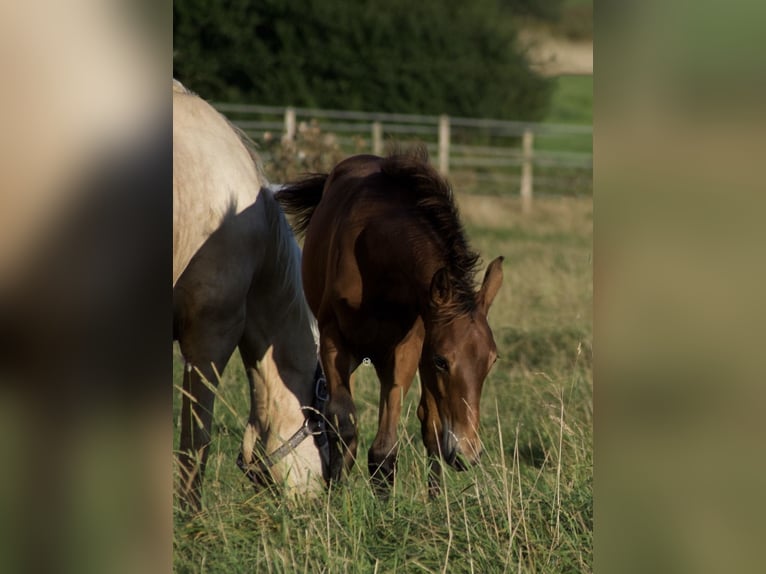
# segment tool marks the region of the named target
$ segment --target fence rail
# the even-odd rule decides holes
[[[337,134],[339,143],[349,145],[357,138],[369,139],[371,152],[382,154],[385,139],[400,139],[411,136],[426,144],[440,171],[469,191],[496,193],[519,192],[524,210],[531,208],[533,188],[535,194],[583,195],[592,193],[592,126],[586,125],[536,123],[491,119],[339,110],[219,103],[215,107],[256,140],[278,134],[283,139],[294,139],[301,122],[316,122],[323,131]]]

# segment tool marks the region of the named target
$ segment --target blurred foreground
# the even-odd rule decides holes
[[[764,291],[766,287],[763,166],[764,132],[764,70],[759,28],[766,13],[764,3],[742,1],[731,3],[653,2],[616,7],[600,5],[596,15],[595,138],[596,174],[595,280],[596,414],[596,571],[632,572],[748,572],[761,568],[764,458],[761,454],[765,398],[763,358]]]
[[[0,570],[48,572],[166,571],[170,570],[170,492],[169,363],[166,350],[170,336],[171,127],[170,112],[170,6],[148,12],[131,3],[76,0],[72,2],[7,3],[0,10],[0,59],[5,87],[0,98],[0,348],[0,559]]]

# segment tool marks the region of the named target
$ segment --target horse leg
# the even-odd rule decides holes
[[[427,369],[431,368],[421,362],[420,369],[422,385],[422,391],[421,398],[417,412],[421,425],[422,438],[426,449],[429,464],[428,483],[428,491],[431,498],[438,496],[441,491],[441,479],[442,467],[439,438],[442,433],[442,425],[438,413],[436,400],[425,381],[430,374]]]
[[[248,380],[250,395],[250,411],[242,442],[241,453],[243,465],[249,466],[254,463],[257,455],[256,447],[265,434],[269,420],[268,411],[269,400],[267,378],[275,375],[271,372],[276,369],[270,355],[264,354],[260,360],[254,358],[248,346],[240,343],[240,351]]]
[[[341,341],[339,330],[335,324],[320,326],[320,355],[327,382],[329,398],[326,407],[326,416],[331,430],[328,434],[329,450],[329,478],[333,481],[340,480],[344,470],[350,471],[355,461],[357,446],[356,412],[350,389],[351,369],[351,358]]]
[[[180,348],[185,360],[181,420],[181,432],[179,448],[179,462],[181,474],[181,501],[183,506],[192,510],[199,510],[201,506],[201,486],[208,455],[215,395],[214,390],[218,383],[218,377],[223,371],[241,335],[241,321],[237,320],[231,324],[220,329],[209,329],[209,325],[204,321],[194,322],[200,327],[187,329],[179,340]]]
[[[387,498],[394,480],[398,453],[397,432],[397,425],[400,418],[403,399],[409,390],[417,368],[419,353],[419,349],[407,341],[396,349],[390,363],[377,370],[381,385],[379,409],[378,432],[368,452],[368,468],[376,494],[382,498]]]
[[[244,468],[248,468],[260,458],[266,454],[263,450],[267,434],[270,430],[271,418],[269,411],[273,399],[270,395],[272,388],[268,381],[279,381],[280,377],[273,355],[273,348],[267,348],[263,341],[269,338],[260,334],[250,325],[246,330],[239,345],[239,349],[248,380],[250,395],[250,410],[247,424],[243,437],[240,456]],[[258,475],[254,477],[263,485],[269,484],[270,474]]]

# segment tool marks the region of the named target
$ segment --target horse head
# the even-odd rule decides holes
[[[424,395],[418,411],[428,452],[433,455],[440,454],[449,465],[461,471],[478,461],[482,448],[479,436],[479,402],[484,381],[497,357],[497,349],[487,318],[488,310],[502,283],[502,256],[491,263],[486,272],[481,288],[476,294],[476,306],[472,312],[454,313],[454,293],[447,270],[443,268],[436,272],[433,278],[430,291],[432,315],[421,359],[421,369],[424,381]]]

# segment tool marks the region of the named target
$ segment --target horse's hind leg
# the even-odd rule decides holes
[[[331,432],[328,433],[329,451],[329,470],[330,480],[340,480],[344,470],[349,471],[353,466],[355,460],[357,447],[357,431],[355,406],[352,398],[350,386],[351,368],[351,358],[341,341],[341,337],[336,325],[334,324],[320,326],[320,356],[327,381],[329,397],[326,407],[326,415]]]
[[[381,385],[378,428],[376,436],[368,452],[368,468],[376,494],[382,498],[386,498],[394,481],[398,451],[397,428],[401,413],[403,399],[410,387],[417,368],[421,345],[410,335],[395,351],[394,356],[390,363],[376,369]]]
[[[208,455],[215,395],[214,388],[218,383],[218,377],[223,371],[241,335],[241,321],[237,320],[229,324],[213,330],[204,320],[197,323],[198,328],[192,328],[185,331],[179,341],[181,350],[186,362],[184,370],[179,455],[181,504],[196,511],[201,507],[201,486]]]

